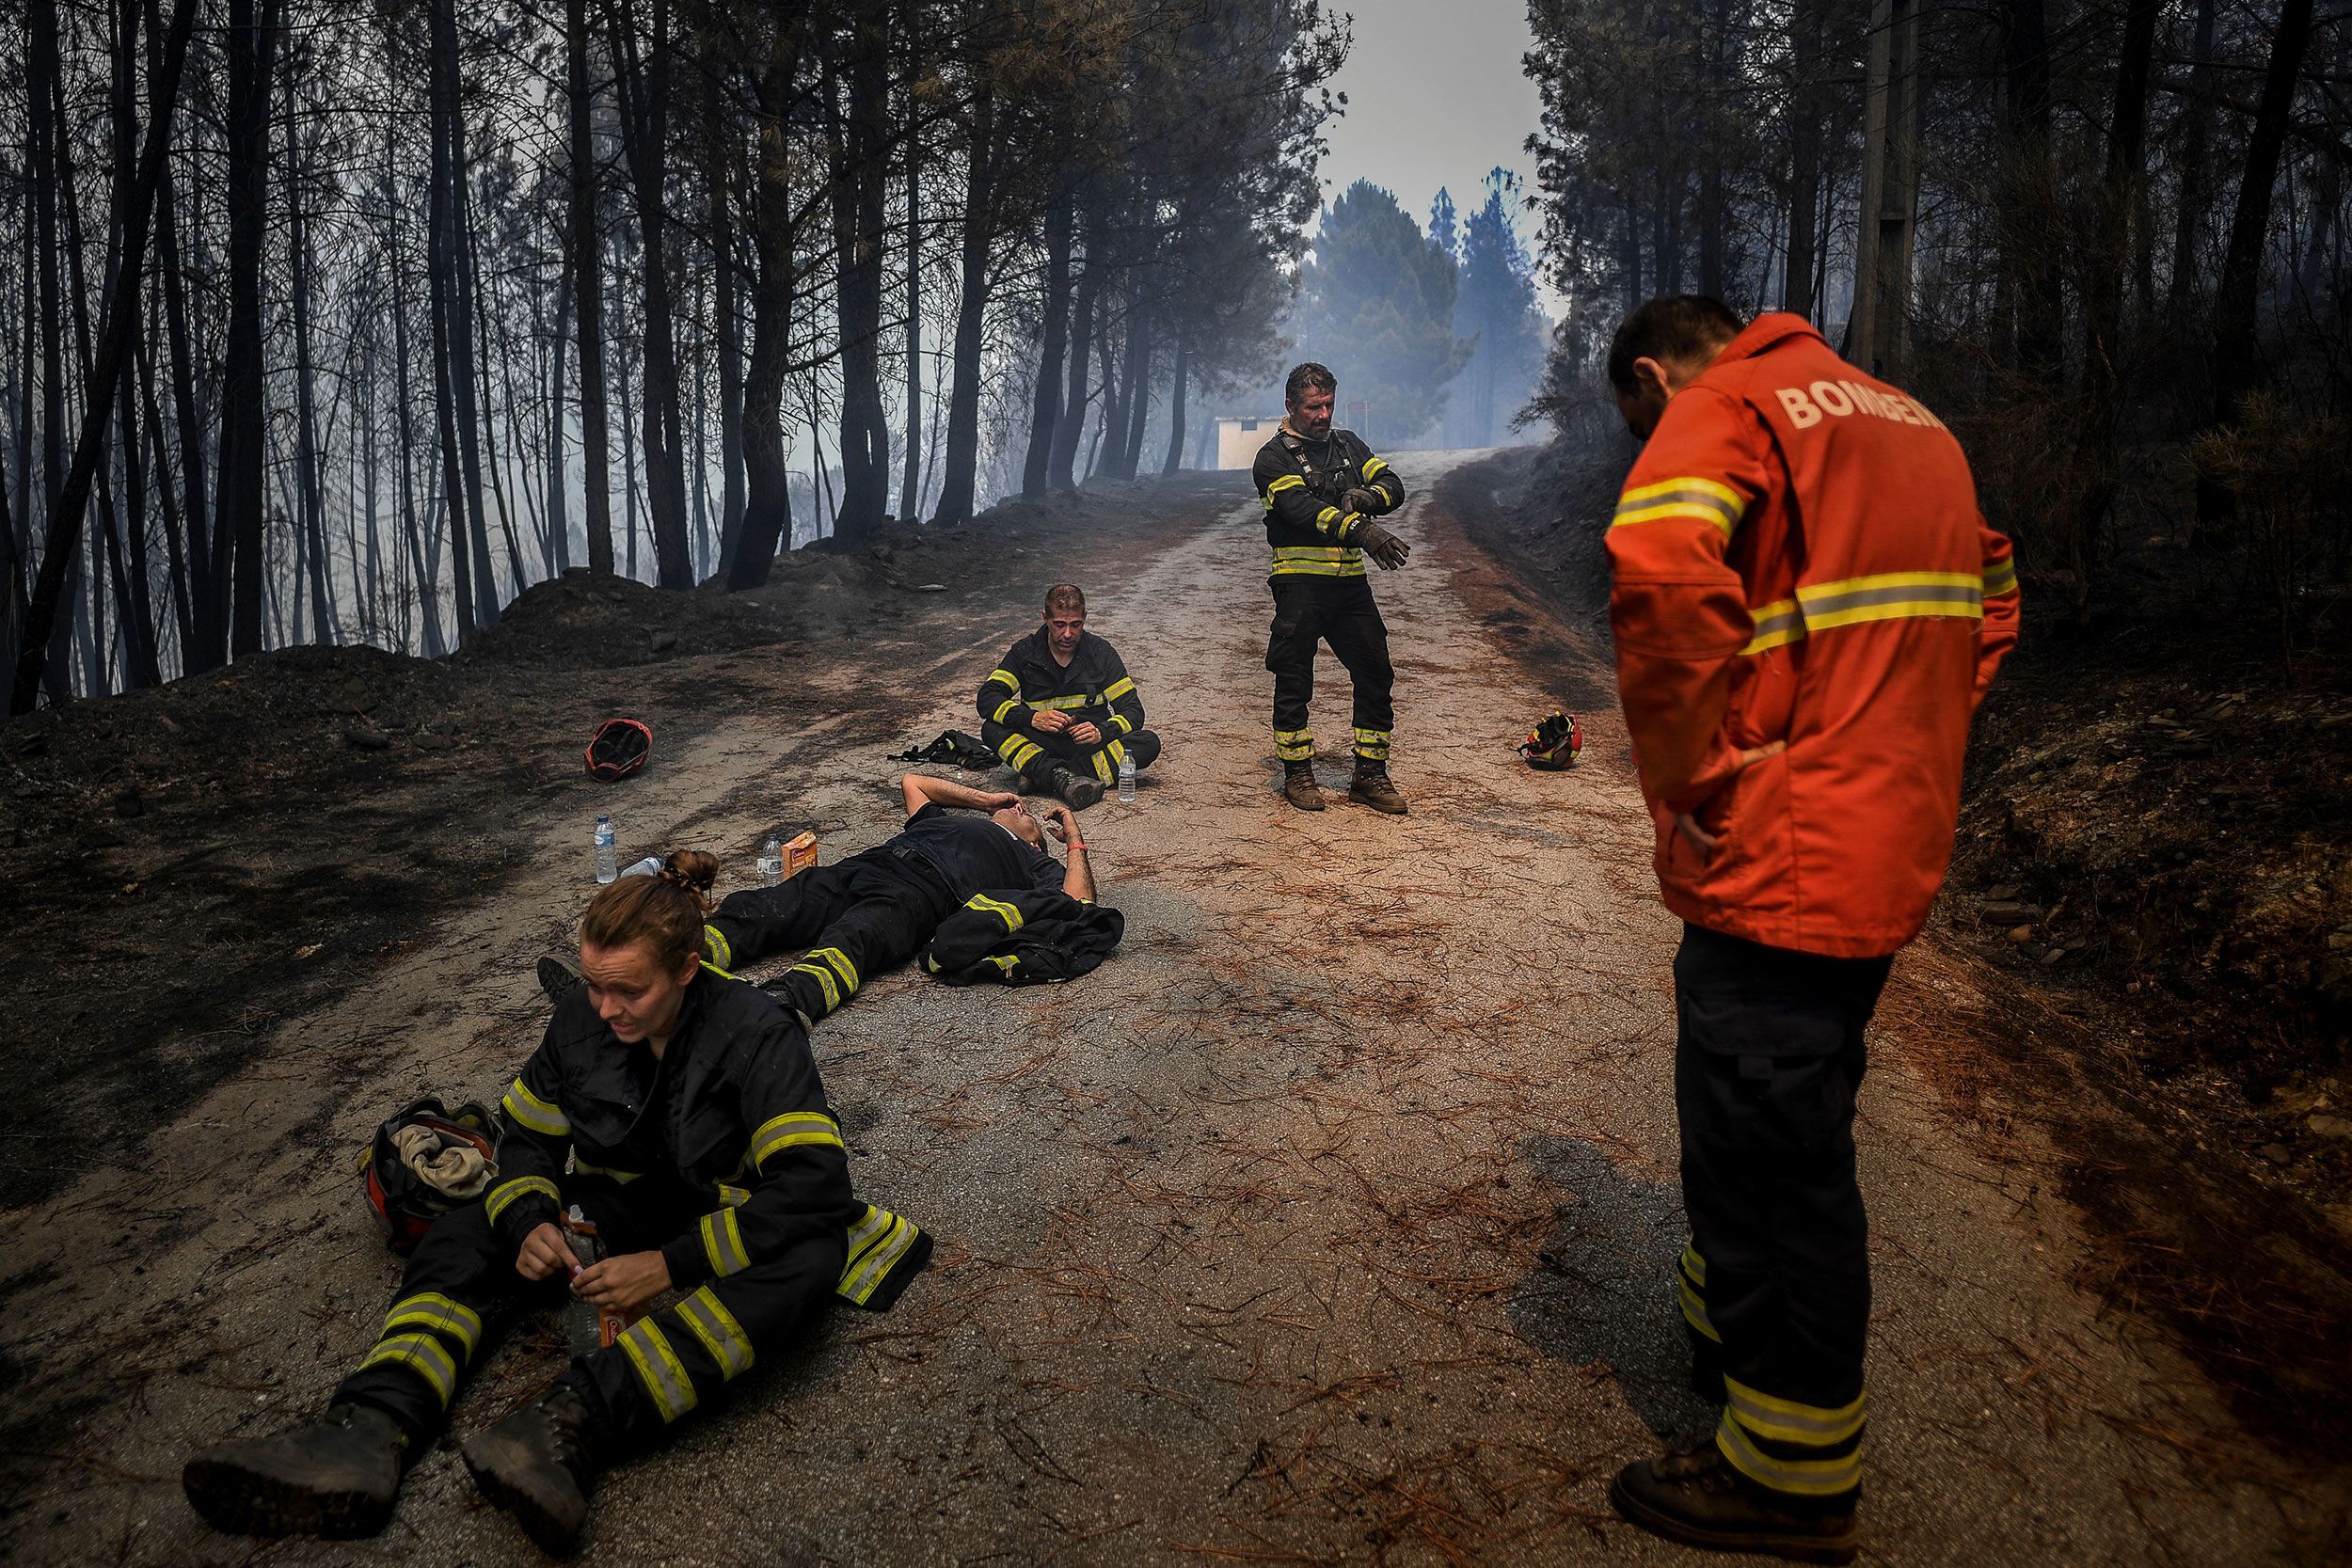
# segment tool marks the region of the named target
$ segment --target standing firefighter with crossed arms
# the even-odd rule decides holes
[[[1276,607],[1265,666],[1275,676],[1273,721],[1277,754],[1285,766],[1284,797],[1299,810],[1322,810],[1324,802],[1312,772],[1314,743],[1308,722],[1317,643],[1327,641],[1353,682],[1355,770],[1348,799],[1388,815],[1405,815],[1408,805],[1389,777],[1393,677],[1385,626],[1364,571],[1366,554],[1386,570],[1405,565],[1410,547],[1374,519],[1402,506],[1406,490],[1396,472],[1352,432],[1331,426],[1337,380],[1327,367],[1310,361],[1292,369],[1285,382],[1286,418],[1253,463],[1253,481],[1263,500],[1273,558],[1269,581]]]
[[[1622,701],[1653,823],[1662,899],[1687,925],[1674,965],[1678,1023],[1675,1088],[1691,1243],[1680,1259],[1679,1302],[1695,1356],[1694,1385],[1724,1403],[1720,1423],[1702,1447],[1627,1466],[1612,1498],[1633,1523],[1684,1543],[1836,1563],[1852,1559],[1865,1434],[1864,1361],[1870,1303],[1867,1228],[1851,1132],[1868,1024],[1895,953],[1920,931],[1954,840],[1964,744],[1973,711],[2016,638],[2020,596],[2009,542],[1983,523],[1966,460],[1949,431],[1917,402],[1838,358],[1803,318],[1773,312],[1744,326],[1720,301],[1681,295],[1645,304],[1618,328],[1607,365],[1621,413],[1645,448],[1629,476],[1605,540],[1614,575],[1611,610]]]

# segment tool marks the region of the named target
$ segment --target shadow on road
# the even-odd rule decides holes
[[[1522,1153],[1562,1194],[1557,1227],[1540,1253],[1537,1266],[1510,1292],[1508,1312],[1516,1330],[1543,1354],[1613,1379],[1632,1411],[1659,1437],[1672,1440],[1712,1425],[1712,1410],[1687,1388],[1690,1359],[1674,1290],[1675,1252],[1668,1239],[1684,1233],[1678,1184],[1634,1180],[1597,1145],[1568,1137],[1536,1137],[1522,1145]]]

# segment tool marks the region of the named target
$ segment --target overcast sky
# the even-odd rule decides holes
[[[1534,164],[1523,144],[1539,124],[1541,109],[1536,86],[1522,73],[1520,58],[1532,43],[1523,0],[1337,0],[1337,8],[1353,14],[1355,46],[1332,86],[1349,97],[1347,111],[1328,128],[1328,153],[1320,166],[1327,203],[1360,177],[1388,188],[1424,229],[1436,191],[1445,185],[1465,215],[1483,202],[1486,173],[1497,165],[1516,171],[1532,190]],[[1518,230],[1533,250],[1533,214],[1520,214]],[[1546,306],[1558,312],[1547,290]]]

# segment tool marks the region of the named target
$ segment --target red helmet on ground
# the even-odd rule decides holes
[[[1564,770],[1576,765],[1582,744],[1581,726],[1575,718],[1562,710],[1554,710],[1532,730],[1527,739],[1518,749],[1530,767],[1542,770]]]
[[[435,1096],[416,1101],[382,1124],[359,1158],[367,1202],[395,1252],[407,1255],[440,1216],[469,1202],[479,1201],[496,1177],[495,1154],[497,1129],[491,1110],[478,1102],[464,1102],[452,1112]]]
[[[614,782],[644,767],[649,756],[651,740],[650,727],[634,718],[611,719],[597,725],[584,754],[590,776],[604,782]]]

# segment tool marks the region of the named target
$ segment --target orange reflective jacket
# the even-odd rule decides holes
[[[2016,637],[2020,601],[2009,542],[1983,523],[1966,460],[1947,429],[1916,402],[1838,358],[1804,319],[1779,312],[1759,317],[1672,401],[1629,477],[1606,539],[1614,572],[1612,612],[1622,701],[1656,831],[1656,864],[1666,906],[1688,922],[1771,945],[1843,958],[1889,955],[1917,933],[1944,876],[1955,826],[1965,736],[1975,706]],[[1676,813],[1691,813],[1718,844],[1704,853],[1675,829]],[[1778,739],[1788,750],[1740,771],[1738,754]]]

